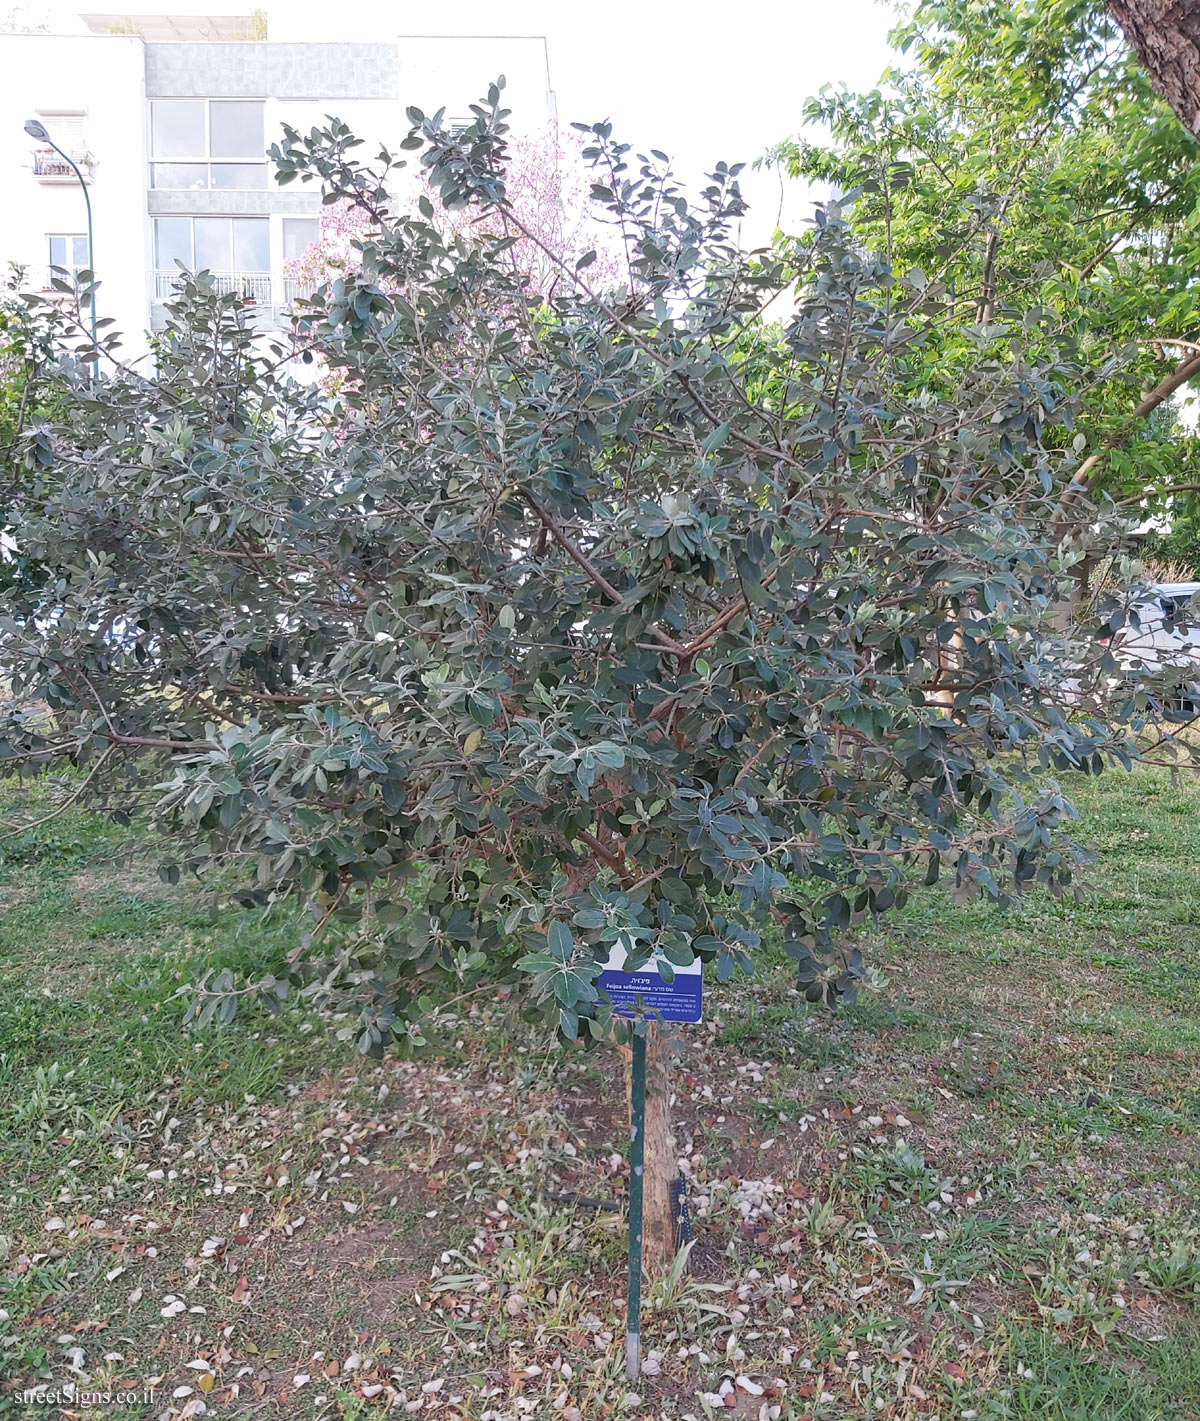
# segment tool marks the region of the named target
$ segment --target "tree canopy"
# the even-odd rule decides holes
[[[152,377],[115,365],[96,385],[63,365],[64,418],[30,436],[30,490],[11,512],[13,542],[47,571],[41,586],[13,591],[0,614],[0,657],[13,679],[0,748],[9,769],[73,762],[116,809],[151,813],[179,850],[166,871],[235,864],[248,905],[296,894],[343,930],[316,980],[349,992],[365,1049],[421,1043],[427,979],[445,973],[513,981],[566,1038],[609,1029],[594,981],[610,948],[747,969],[774,913],[811,997],[852,991],[861,967],[838,948],[848,925],[902,903],[913,873],[1002,901],[1029,882],[1069,888],[1072,858],[1056,834],[1071,808],[1042,772],[1128,760],[1122,733],[1072,707],[1060,690],[1094,651],[1052,628],[1078,549],[1051,518],[1073,451],[1045,437],[1071,421],[1075,398],[1065,369],[979,334],[974,354],[935,388],[912,388],[934,328],[905,314],[925,285],[864,251],[832,208],[784,259],[739,252],[730,233],[742,209],[736,169],[718,165],[697,200],[680,193],[660,155],[636,156],[599,123],[588,134],[596,197],[624,233],[633,285],[603,293],[589,286],[585,254],[546,316],[506,257],[515,233],[450,231],[427,200],[417,215],[389,209],[390,152],[364,165],[344,124],[281,144],[280,176],[313,180],[370,216],[359,267],[318,292],[290,344],[263,354],[240,306],[198,275],[177,298]],[[407,140],[445,205],[480,203],[519,227],[505,196],[505,113],[495,86],[471,129],[457,137],[415,110]],[[316,352],[344,375],[335,398],[290,373],[297,351]],[[795,301],[777,337],[756,339],[764,305]]]
[[[1200,371],[1194,274],[1200,254],[1200,169],[1197,140],[1158,97],[1102,4],[1085,0],[927,0],[892,35],[906,59],[867,94],[828,89],[805,109],[808,120],[829,130],[830,147],[789,140],[776,153],[791,171],[833,180],[854,193],[854,229],[900,273],[918,277],[938,311],[938,353],[919,378],[935,381],[940,359],[953,370],[963,359],[963,332],[989,325],[998,348],[1013,337],[1079,366],[1079,429],[1089,442],[1078,478],[1156,512],[1187,508],[1194,494],[1195,441],[1173,423],[1147,419]]]

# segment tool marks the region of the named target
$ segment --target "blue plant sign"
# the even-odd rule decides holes
[[[611,1001],[615,1016],[628,1019],[639,1018],[684,1023],[699,1023],[702,1018],[702,964],[698,959],[688,966],[666,965],[672,980],[667,980],[658,967],[664,960],[661,955],[648,961],[640,970],[631,973],[624,970],[626,951],[622,944],[615,945],[596,985]]]

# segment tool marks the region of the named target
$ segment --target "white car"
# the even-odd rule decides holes
[[[1131,673],[1158,677],[1165,674],[1168,680],[1176,680],[1177,689],[1171,700],[1200,704],[1200,582],[1152,584],[1130,607],[1131,620],[1112,634],[1108,643],[1119,665]],[[1189,705],[1177,704],[1174,709],[1192,709]]]

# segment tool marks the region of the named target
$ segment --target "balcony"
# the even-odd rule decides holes
[[[78,288],[78,276],[76,271],[51,266],[42,269],[40,290],[43,295],[68,299]],[[64,292],[54,287],[54,281],[66,284],[69,290]]]
[[[309,296],[316,288],[316,284],[296,281],[283,275],[261,272],[210,272],[209,276],[218,293],[236,296],[253,324],[260,329],[275,329],[288,324],[291,318],[293,305],[297,300]],[[165,327],[166,319],[163,303],[171,299],[181,287],[186,278],[186,274],[177,269],[171,271],[159,270],[154,273],[154,305],[152,313],[152,328],[159,331]]]
[[[52,148],[40,148],[33,151],[33,172],[36,179],[43,184],[77,183],[79,179],[70,163]],[[91,182],[93,177],[92,169],[94,161],[90,151],[71,152],[71,157],[78,166],[85,182]]]
[[[283,283],[284,289],[284,304],[290,308],[296,301],[310,299],[322,283],[311,280],[296,280],[292,278],[286,278]]]
[[[217,292],[221,294],[240,296],[244,305],[272,304],[272,275],[266,272],[212,272],[210,278]],[[155,275],[155,299],[160,302],[171,298],[180,287],[185,278],[179,270],[171,271],[158,271]]]

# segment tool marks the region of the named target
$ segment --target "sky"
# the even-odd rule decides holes
[[[134,0],[128,13],[246,14],[257,4],[282,16],[288,37],[316,41],[394,41],[400,34],[541,35],[547,38],[551,79],[561,121],[611,119],[616,133],[640,152],[654,146],[670,154],[679,173],[695,181],[718,160],[752,162],[774,143],[798,131],[803,101],[829,83],[869,89],[892,58],[885,36],[895,21],[895,0],[692,0],[606,0],[603,5],[557,0],[456,0],[452,7],[397,6],[393,0],[225,0]],[[799,183],[781,184],[777,173],[746,173],[742,186],[752,208],[740,235],[748,246],[768,241],[778,221],[792,231],[812,215],[812,194]],[[47,18],[55,31],[79,25],[77,7],[28,0],[15,8]]]
[[[885,37],[895,20],[892,6],[867,0],[711,0],[608,0],[601,6],[561,0],[507,0],[502,4],[462,0],[431,13],[370,2],[338,7],[325,0],[286,0],[292,26],[301,19],[311,39],[380,39],[398,32],[458,34],[539,34],[547,37],[551,79],[562,121],[609,119],[638,152],[654,146],[670,154],[681,174],[702,174],[717,160],[749,162],[799,127],[802,102],[825,84],[844,82],[852,88],[871,88],[891,58]],[[742,184],[753,207],[742,238],[751,244],[770,239],[780,208],[780,181],[774,174],[749,175]],[[788,184],[784,225],[794,228],[811,213],[811,199],[798,184]]]

